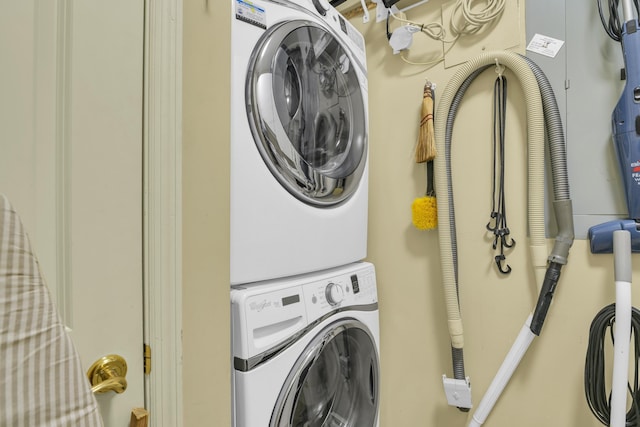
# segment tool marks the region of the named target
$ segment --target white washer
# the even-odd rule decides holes
[[[368,101],[365,48],[363,36],[325,0],[232,0],[231,157],[230,233],[231,285],[240,284],[322,270],[360,260],[366,256],[368,187]]]
[[[323,272],[259,284],[243,285],[231,289],[232,313],[232,375],[233,427],[310,427],[331,426],[378,427],[380,369],[379,362],[379,323],[375,271],[372,264],[361,262]]]

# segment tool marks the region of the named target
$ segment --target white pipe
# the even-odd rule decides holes
[[[485,393],[468,426],[469,427],[479,427],[484,423],[521,360],[536,335],[530,329],[532,315],[530,314],[510,350],[504,360],[492,382]]]
[[[616,294],[613,367],[611,401],[611,408],[610,427],[622,427],[626,426],[627,394],[630,339],[631,329],[631,315],[632,311],[631,302],[631,244],[630,233],[624,229],[613,232],[614,250],[614,262]]]
[[[402,9],[400,9],[400,12],[404,13],[409,10],[426,3],[430,1],[428,0],[421,0]]]

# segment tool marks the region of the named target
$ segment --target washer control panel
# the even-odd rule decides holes
[[[245,358],[263,352],[284,341],[313,322],[337,310],[356,310],[360,309],[371,310],[370,305],[377,303],[376,279],[374,266],[370,263],[362,262],[331,270],[323,274],[311,274],[283,280],[281,283],[247,285],[234,288],[231,294],[234,338],[233,343],[234,355]]]
[[[377,302],[377,297],[375,277],[375,272],[373,266],[369,264],[364,264],[363,268],[303,285],[303,289],[307,315],[309,321],[319,318],[334,310],[354,306],[362,306],[372,304]]]

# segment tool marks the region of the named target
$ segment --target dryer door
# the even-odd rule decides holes
[[[258,150],[273,175],[294,196],[310,205],[327,207],[342,202],[355,192],[365,169],[367,146],[366,76],[364,68],[343,46],[332,31],[310,21],[295,20],[281,23],[268,29],[257,44],[250,59],[246,87],[246,101],[249,121]]]
[[[377,424],[379,389],[379,369],[377,349],[371,333],[365,325],[355,319],[344,319],[334,323],[323,329],[307,347],[293,368],[278,398],[269,427],[323,427],[344,426],[373,427]]]

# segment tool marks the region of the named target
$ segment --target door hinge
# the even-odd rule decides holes
[[[144,344],[144,371],[145,375],[149,375],[151,371],[151,348],[148,344]]]

